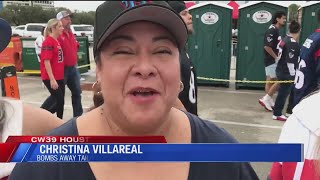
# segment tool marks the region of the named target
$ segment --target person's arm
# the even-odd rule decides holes
[[[275,59],[277,59],[277,56],[274,52],[271,47],[267,46],[264,46],[264,49]]]
[[[74,42],[77,49],[78,51],[80,47],[80,44],[77,40],[76,36],[73,34],[72,35],[74,39]]]
[[[44,63],[45,68],[48,75],[50,79],[50,84],[52,89],[54,89],[54,90],[58,88],[58,85],[54,77],[51,66],[50,61],[53,57],[54,49],[54,45],[49,39],[48,41],[44,41],[42,47],[41,54],[42,52],[41,58],[43,59],[41,59]]]
[[[64,123],[64,121],[63,121],[52,114],[50,112],[40,108],[31,106],[32,105],[23,104],[23,131],[23,135],[45,135],[52,130],[56,128]]]
[[[50,62],[50,60],[46,59],[44,61],[45,68],[50,79],[50,81],[53,80],[55,80],[52,70]]]
[[[276,55],[272,48],[274,45],[278,40],[278,35],[274,29],[269,29],[266,33],[264,39],[264,48],[270,56],[271,56],[276,60],[278,56],[277,53]]]
[[[55,90],[58,88],[58,85],[54,77],[51,66],[50,61],[50,60],[45,59],[44,62],[45,68],[48,75],[50,79],[51,88]]]
[[[34,45],[35,43],[35,48],[42,48],[38,45],[39,37],[35,40]]]
[[[42,41],[40,37],[38,37],[35,41],[34,43],[36,52],[38,56],[40,54],[42,46]]]

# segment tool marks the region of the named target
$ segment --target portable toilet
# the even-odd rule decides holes
[[[188,49],[189,55],[192,60],[197,72],[198,80],[198,85],[212,85],[229,86],[229,81],[212,81],[212,79],[229,79],[230,69],[231,47],[232,16],[232,8],[225,4],[212,1],[197,4],[188,9],[192,16],[194,32],[193,34],[189,36],[188,43]]]
[[[299,11],[298,20],[301,25],[301,31],[299,41],[300,44],[302,45],[309,35],[315,31],[315,29],[319,28],[319,25],[317,21],[317,14],[320,10],[320,2],[318,1],[311,1],[302,5],[300,9],[299,7]]]
[[[236,80],[261,81],[265,81],[266,77],[265,75],[264,56],[264,37],[265,33],[272,23],[272,17],[275,12],[280,11],[284,11],[287,15],[287,7],[283,5],[274,2],[258,1],[250,2],[239,7],[238,30],[237,56],[236,63]],[[243,88],[263,88],[265,84],[263,83],[258,83],[236,82],[236,89]],[[284,38],[286,29],[284,26],[280,31],[280,35]]]

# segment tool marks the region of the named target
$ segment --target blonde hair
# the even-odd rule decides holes
[[[57,27],[57,26],[59,22],[59,20],[55,18],[50,19],[47,23],[47,25],[44,31],[44,37],[47,37],[51,32],[52,34],[52,29]]]

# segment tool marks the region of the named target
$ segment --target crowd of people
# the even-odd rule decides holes
[[[42,42],[37,42],[41,73],[41,78],[51,95],[42,103],[41,109],[22,104],[20,100],[0,99],[0,134],[3,143],[9,135],[48,135],[83,136],[89,135],[106,136],[165,136],[167,143],[238,143],[236,139],[223,129],[211,122],[198,117],[197,106],[197,88],[196,71],[186,49],[187,35],[193,33],[192,17],[183,1],[138,1],[131,3],[124,1],[106,1],[96,9],[94,36],[94,56],[96,64],[96,81],[93,86],[95,92],[93,97],[94,107],[84,114],[81,102],[80,76],[77,66],[77,51],[79,44],[70,30],[72,14],[66,11],[59,12],[55,18],[49,20],[43,34]],[[286,13],[278,12],[273,15],[273,22],[265,35],[265,68],[267,80],[294,80],[296,83],[266,83],[266,95],[258,101],[262,106],[273,113],[273,120],[285,121],[279,143],[304,143],[305,161],[296,163],[274,162],[268,178],[272,180],[303,179],[320,179],[319,167],[320,124],[317,120],[318,111],[314,111],[314,107],[318,107],[320,99],[319,85],[320,81],[320,29],[310,35],[300,48],[298,42],[301,25],[295,21],[290,22],[288,34],[282,38],[279,34],[279,29],[286,24]],[[205,179],[259,179],[249,162],[229,162],[219,163],[215,162],[201,163],[192,162],[174,163],[96,163],[92,162],[74,163],[12,163],[0,164],[0,178],[17,179],[139,179]],[[73,118],[66,122],[62,122],[64,107],[65,85],[70,89],[72,96]],[[282,113],[288,95],[290,97],[287,113],[291,114],[288,119]],[[14,130],[6,128],[9,122],[17,126]],[[278,94],[275,102],[271,99],[277,90]],[[16,116],[9,116],[13,111]],[[320,12],[318,18],[320,26]]]
[[[301,47],[298,42],[301,30],[301,25],[295,21],[290,22],[288,29],[288,34],[284,37],[279,36],[279,30],[285,26],[286,22],[286,13],[281,11],[274,13],[271,26],[265,33],[264,40],[264,52],[265,56],[264,59],[266,78],[265,90],[266,95],[259,99],[259,103],[268,111],[273,111],[273,115],[272,117],[274,120],[285,121],[292,113],[293,108],[300,102],[302,98],[319,88],[319,79],[320,67],[318,63],[319,59],[319,30],[317,30],[308,37]],[[288,95],[289,99],[285,115],[282,112]],[[278,91],[275,103],[273,100],[273,95]],[[281,81],[279,84],[276,80]],[[294,83],[290,83],[290,81],[294,81]],[[320,18],[318,14],[318,19]]]

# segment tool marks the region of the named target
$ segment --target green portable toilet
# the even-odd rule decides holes
[[[264,53],[264,35],[266,31],[272,23],[272,16],[275,12],[279,11],[283,11],[287,13],[287,7],[280,4],[276,4],[275,2],[269,2],[259,1],[257,2],[250,2],[239,7],[238,30],[237,58],[236,63],[236,80],[263,81],[265,81]],[[263,83],[254,83],[236,82],[236,89],[243,88],[262,88],[266,85]],[[284,26],[280,31],[280,35],[284,38],[286,29]]]
[[[302,45],[309,35],[315,31],[315,29],[319,28],[319,26],[317,22],[317,14],[320,10],[320,2],[318,1],[313,1],[303,4],[299,10],[299,14],[298,18],[299,22],[301,25],[301,32],[299,42]]]
[[[189,36],[188,43],[188,49],[189,55],[193,62],[197,72],[197,76],[207,78],[229,79],[230,69],[231,48],[232,14],[232,8],[228,5],[217,2],[211,2],[200,3],[189,8],[193,21],[194,33]],[[217,81],[203,80],[198,78],[198,84],[203,85],[216,85],[229,86],[229,82],[221,82]]]
[[[86,72],[90,69],[89,46],[88,37],[86,36],[82,37],[76,37],[77,41],[78,41],[80,46],[79,47],[77,54],[78,54],[78,63],[79,71],[81,74]]]
[[[25,72],[32,72],[39,73],[40,66],[38,60],[35,50],[35,46],[34,41],[35,43],[36,38],[25,37],[21,37],[22,55],[21,54],[22,58],[23,70]]]
[[[40,67],[35,50],[35,46],[34,43],[36,39],[37,38],[35,38],[25,37],[21,38],[22,50],[22,60],[24,73],[25,72],[39,73],[40,71]],[[80,45],[77,53],[78,55],[78,64],[81,68],[79,70],[81,74],[86,72],[90,69],[89,48],[88,38],[86,37],[76,37],[76,38]]]

